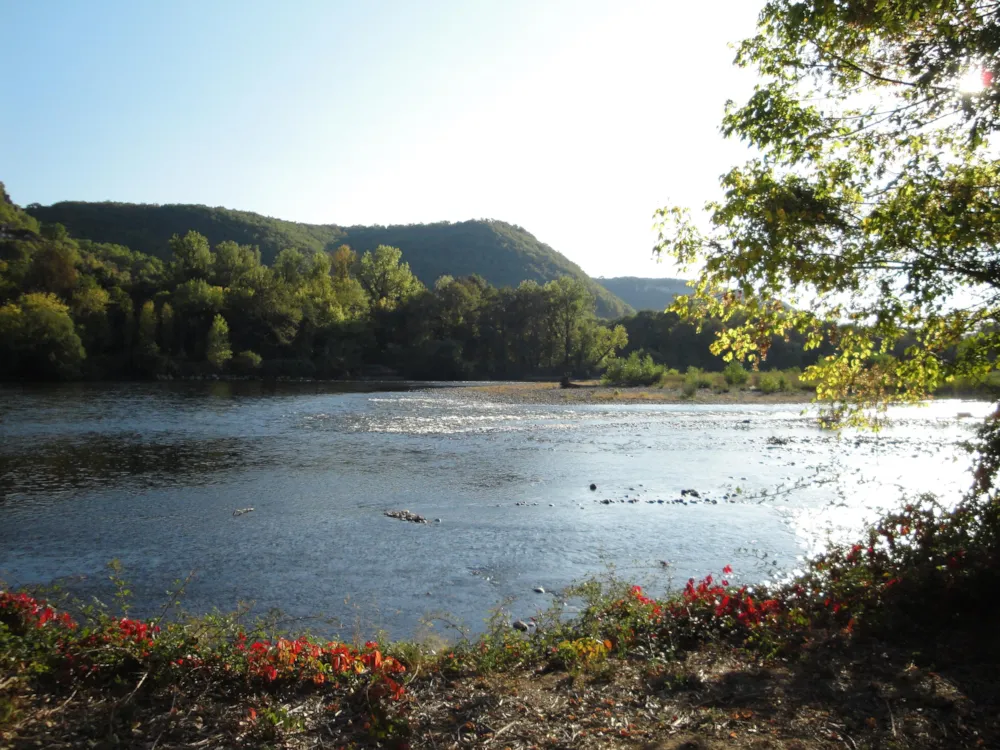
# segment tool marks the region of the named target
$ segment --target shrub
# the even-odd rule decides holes
[[[772,394],[786,389],[786,383],[783,377],[777,373],[765,373],[760,375],[758,382],[758,386],[761,391],[766,394]]]
[[[590,637],[586,637],[573,640],[563,640],[556,645],[552,661],[563,668],[569,670],[586,670],[606,659],[613,643],[609,640],[600,640]]]
[[[690,381],[694,383],[695,387],[699,389],[707,389],[712,388],[714,383],[712,374],[705,372],[698,367],[690,366],[687,370],[685,376],[685,384]]]
[[[666,372],[666,368],[655,363],[650,355],[635,350],[625,359],[614,357],[608,361],[602,380],[605,384],[625,386],[652,385],[661,379]]]
[[[694,396],[698,389],[697,380],[692,378],[685,378],[685,379],[682,385],[682,396],[689,398]]]
[[[743,367],[740,363],[735,360],[727,364],[723,371],[723,376],[727,384],[731,386],[740,386],[744,385],[748,382],[750,375]]]

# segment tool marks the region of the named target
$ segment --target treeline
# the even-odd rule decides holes
[[[0,196],[0,377],[25,379],[126,378],[220,374],[304,377],[345,377],[389,373],[428,379],[495,378],[592,374],[628,341],[623,327],[602,325],[594,314],[594,298],[581,280],[565,276],[542,285],[529,280],[514,288],[495,288],[479,277],[441,277],[430,290],[416,278],[398,249],[384,245],[360,255],[344,245],[333,251],[284,249],[270,265],[263,264],[257,247],[225,241],[213,246],[196,231],[170,238],[171,259],[165,261],[118,245],[73,239],[60,224],[43,225],[16,207],[3,192]]]
[[[226,240],[213,245],[196,231],[168,238],[169,255],[166,260],[119,245],[72,238],[61,224],[43,224],[11,203],[0,182],[0,377],[8,379],[118,379],[209,375],[328,378],[395,375],[417,379],[510,379],[598,375],[612,359],[637,353],[670,370],[721,372],[727,364],[709,350],[721,325],[706,320],[700,329],[672,313],[642,312],[608,324],[595,317],[595,298],[589,285],[577,277],[563,276],[545,284],[527,280],[514,287],[495,287],[476,274],[459,278],[443,275],[429,289],[415,276],[399,249],[384,244],[359,255],[346,245],[330,250],[307,246],[282,250],[266,265],[257,246]],[[772,340],[765,369],[804,369],[832,351],[829,344],[807,351],[799,333]],[[902,358],[909,341],[903,340],[892,354]]]
[[[655,363],[683,373],[692,368],[712,372],[722,372],[727,363],[721,358],[712,354],[710,348],[723,326],[716,320],[702,321],[700,333],[695,323],[681,321],[675,313],[644,311],[619,321],[625,328],[628,341],[620,356],[625,357],[634,352],[650,355]],[[820,358],[833,352],[833,347],[826,341],[818,348],[805,350],[805,336],[791,330],[786,337],[772,336],[766,360],[761,369],[802,369],[815,364]],[[902,356],[906,341],[897,353]]]
[[[523,227],[492,219],[385,226],[345,226],[296,223],[244,211],[200,205],[162,205],[115,203],[61,202],[48,206],[30,204],[24,211],[43,224],[64,224],[72,236],[97,242],[123,245],[169,262],[172,256],[169,238],[194,231],[206,237],[213,247],[225,241],[259,247],[264,265],[272,266],[280,252],[287,248],[318,252],[333,251],[345,244],[361,254],[383,245],[402,248],[413,273],[428,287],[444,274],[456,277],[479,275],[496,287],[516,286],[529,278],[543,284],[565,275],[580,279],[597,298],[597,316],[612,319],[633,311],[625,303],[588,276],[577,265],[535,237]]]

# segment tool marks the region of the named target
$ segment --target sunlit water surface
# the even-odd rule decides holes
[[[79,594],[108,596],[106,564],[115,557],[125,565],[139,613],[156,610],[174,581],[193,573],[184,597],[185,607],[197,613],[253,601],[258,613],[275,607],[292,616],[326,615],[349,629],[384,627],[392,636],[411,636],[428,616],[442,612],[477,631],[491,608],[508,599],[514,615],[525,616],[552,603],[548,593],[613,566],[619,575],[660,588],[733,565],[738,580],[757,581],[790,571],[828,538],[847,539],[877,507],[894,506],[902,494],[932,491],[951,501],[966,487],[969,459],[958,444],[971,436],[976,419],[958,419],[960,411],[982,418],[991,407],[986,403],[949,401],[895,411],[893,424],[878,435],[822,432],[811,413],[796,405],[510,405],[491,402],[475,391],[459,388],[350,393],[336,385],[186,384],[96,385],[0,389],[0,579],[17,586],[68,577],[67,586]],[[382,511],[404,507],[433,521],[421,526],[386,518]],[[677,502],[685,489],[696,489],[702,498]],[[253,506],[254,512],[234,518],[233,510]]]

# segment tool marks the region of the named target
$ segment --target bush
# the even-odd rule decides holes
[[[698,389],[698,387],[696,379],[686,378],[685,379],[682,385],[682,395],[685,397],[690,398],[694,396]]]
[[[723,371],[723,376],[727,384],[731,386],[740,386],[744,385],[748,382],[750,375],[743,367],[740,363],[735,360],[727,364]]]
[[[694,383],[696,388],[703,389],[707,389],[712,388],[714,383],[712,374],[705,372],[699,368],[692,366],[687,369],[685,377],[685,384],[690,381]]]
[[[628,386],[651,385],[661,380],[666,372],[666,368],[655,363],[650,355],[644,354],[640,351],[633,351],[626,359],[615,357],[608,361],[602,380],[605,384],[620,386]]]
[[[787,386],[785,379],[780,373],[765,373],[760,375],[758,382],[758,386],[761,391],[766,394],[773,394],[785,390]]]

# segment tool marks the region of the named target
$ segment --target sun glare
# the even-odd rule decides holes
[[[992,78],[992,74],[986,71],[979,65],[974,65],[969,68],[966,73],[962,75],[958,82],[958,88],[961,93],[972,94],[978,93],[988,86]]]

